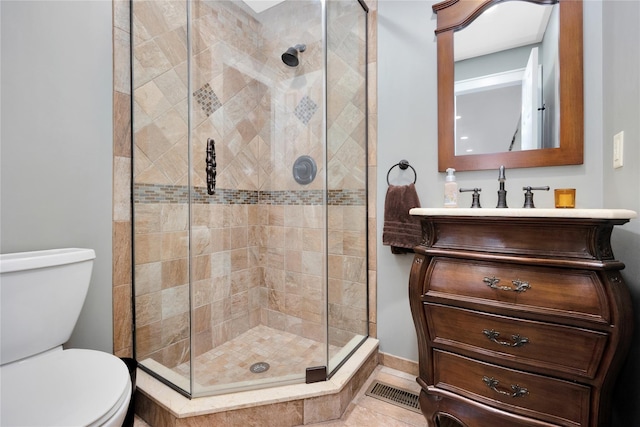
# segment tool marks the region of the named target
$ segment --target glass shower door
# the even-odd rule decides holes
[[[132,5],[133,31],[133,147],[135,352],[141,367],[191,397],[327,379],[368,335],[367,278],[366,11],[358,0],[287,0],[280,2],[241,0],[133,0]]]
[[[368,272],[367,155],[367,11],[358,0],[327,1],[327,61],[326,65],[327,121],[327,157],[328,219],[327,224],[328,246],[328,313],[329,373],[338,368],[346,359],[368,337]]]
[[[191,63],[191,168],[192,190],[191,230],[193,395],[200,395],[306,381],[306,368],[326,365],[326,218],[324,101],[323,84],[325,76],[324,61],[323,3],[319,0],[285,1],[264,10],[264,2],[234,1],[192,2]],[[296,160],[297,164],[316,168],[315,173],[300,181],[294,176]],[[285,65],[281,55],[297,45],[298,66]],[[215,151],[215,190],[206,187],[213,177],[212,162]]]
[[[187,5],[185,1],[152,1],[134,0],[132,4],[133,136],[133,160],[134,278],[135,330],[135,355],[142,367],[157,374],[182,392],[191,393],[189,363],[191,350],[190,263],[188,112],[188,61],[186,35],[188,30]],[[180,371],[177,366],[187,366]]]

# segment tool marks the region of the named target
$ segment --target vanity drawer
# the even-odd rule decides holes
[[[575,383],[506,368],[442,351],[436,350],[433,352],[434,364],[434,386],[438,389],[445,390],[497,408],[528,416],[564,426],[573,426],[588,425],[590,391],[589,387]]]
[[[449,300],[474,304],[480,303],[498,307],[516,309],[523,314],[527,312],[596,323],[603,325],[610,322],[610,314],[606,294],[597,274],[592,271],[526,266],[516,264],[498,263],[437,257],[432,260],[424,282],[423,300],[428,301],[432,299],[441,302]]]
[[[425,304],[424,308],[427,319],[429,338],[434,346],[443,345],[475,352],[479,355],[486,355],[518,365],[540,369],[553,373],[563,372],[569,375],[577,375],[590,379],[594,379],[607,342],[607,334],[585,329],[541,322],[520,319],[436,304]]]

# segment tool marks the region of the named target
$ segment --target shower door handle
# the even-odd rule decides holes
[[[211,195],[215,194],[216,177],[217,173],[216,168],[217,167],[216,160],[215,147],[215,143],[214,139],[210,138],[207,140],[206,155],[206,164],[207,186],[207,193]]]

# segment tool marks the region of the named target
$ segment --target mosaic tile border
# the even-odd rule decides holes
[[[214,195],[208,195],[205,187],[193,187],[192,203],[199,204],[253,204],[276,205],[324,205],[325,190],[275,190],[271,191],[249,190],[217,189]],[[133,193],[133,200],[136,204],[173,203],[189,203],[189,192],[187,186],[162,184],[134,184]],[[342,190],[327,190],[327,204],[333,206],[362,206],[366,204],[366,191],[362,189],[346,189]]]

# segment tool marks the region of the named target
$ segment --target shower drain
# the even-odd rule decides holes
[[[250,371],[253,373],[261,373],[267,371],[270,367],[269,363],[263,362],[258,362],[250,366]]]

